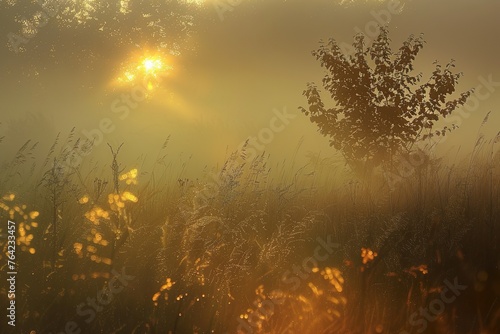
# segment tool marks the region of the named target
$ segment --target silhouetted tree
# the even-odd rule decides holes
[[[355,36],[351,54],[345,54],[339,45],[333,38],[327,43],[321,42],[321,46],[312,53],[327,71],[322,81],[323,86],[329,93],[334,103],[333,107],[327,108],[316,85],[310,82],[303,94],[307,97],[308,109],[299,107],[319,128],[320,133],[330,138],[330,144],[340,151],[355,172],[367,171],[388,161],[397,153],[403,154],[408,153],[417,141],[436,135],[443,135],[456,127],[434,130],[433,126],[440,118],[448,116],[454,110],[465,103],[472,90],[460,94],[453,99],[446,100],[454,93],[458,80],[463,74],[451,72],[454,65],[453,60],[444,67],[435,62],[435,69],[427,82],[421,84],[422,73],[414,74],[414,60],[425,43],[421,35],[418,39],[412,35],[406,40],[396,53],[391,50],[387,27],[381,27],[379,35],[370,47],[365,47],[364,37],[361,33]]]

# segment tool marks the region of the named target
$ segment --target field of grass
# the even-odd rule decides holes
[[[489,139],[479,136],[473,151],[464,159],[428,155],[426,160],[401,175],[396,171],[374,171],[362,180],[352,174],[343,162],[311,153],[308,165],[300,166],[291,159],[278,163],[265,154],[249,161],[243,149],[230,155],[222,166],[204,169],[197,178],[185,178],[186,163],[168,155],[169,141],[160,146],[154,166],[144,170],[139,162],[122,159],[128,143],[120,147],[110,147],[108,160],[95,162],[90,153],[80,165],[68,164],[87,144],[72,132],[57,138],[43,163],[31,158],[37,153],[37,145],[30,141],[21,147],[12,161],[4,163],[0,177],[1,281],[7,280],[7,220],[14,220],[17,230],[16,333],[312,333],[500,333],[500,223],[499,137]],[[8,285],[2,283],[0,290],[1,305],[8,305]],[[387,174],[398,174],[397,182],[388,183]],[[3,320],[0,332],[7,333],[10,329]]]

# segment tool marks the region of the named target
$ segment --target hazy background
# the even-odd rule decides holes
[[[111,118],[117,129],[106,136],[105,141],[113,145],[125,144],[120,157],[129,167],[140,155],[147,154],[153,160],[167,136],[171,135],[169,149],[172,159],[188,160],[191,155],[190,170],[195,172],[205,165],[214,165],[223,161],[227,151],[234,151],[247,136],[257,135],[262,128],[267,127],[273,115],[272,110],[285,108],[298,116],[265,147],[275,162],[291,155],[303,135],[304,141],[297,158],[302,163],[308,150],[332,156],[334,151],[297,107],[307,105],[302,93],[309,81],[319,83],[324,73],[310,52],[318,46],[319,40],[332,37],[339,41],[351,43],[357,27],[363,30],[366,23],[375,19],[370,12],[388,8],[385,1],[352,1],[347,3],[331,0],[243,0],[221,20],[211,0],[199,5],[190,5],[193,27],[176,35],[180,42],[176,55],[169,57],[174,70],[148,100],[140,103],[124,121],[111,111],[111,103],[130,88],[115,86],[114,81],[121,73],[122,65],[138,54],[156,49],[154,43],[146,38],[132,44],[107,31],[106,16],[91,26],[70,21],[62,23],[55,17],[30,40],[25,51],[17,54],[7,47],[7,33],[20,31],[21,26],[12,15],[22,13],[19,4],[8,6],[3,0],[0,15],[1,46],[0,51],[0,97],[2,104],[0,111],[0,136],[6,136],[0,146],[1,159],[8,159],[28,138],[39,142],[43,152],[50,146],[58,132],[65,134],[74,126],[78,131],[94,129],[102,118]],[[427,43],[417,60],[417,70],[429,75],[434,59],[444,64],[455,58],[457,70],[465,73],[459,84],[459,92],[479,85],[478,76],[500,81],[498,34],[500,30],[500,2],[496,0],[420,0],[406,1],[402,14],[393,17],[389,26],[394,49],[398,48],[409,35],[424,33]],[[496,90],[439,148],[444,152],[461,145],[465,151],[473,145],[481,122],[488,111],[492,111],[486,132],[492,135],[498,130],[500,95]],[[104,159],[110,160],[106,145],[99,145],[94,152]],[[26,10],[26,16],[32,15],[33,5]]]

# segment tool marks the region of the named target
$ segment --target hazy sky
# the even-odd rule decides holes
[[[296,107],[306,105],[302,92],[309,81],[320,82],[324,72],[311,54],[321,39],[335,38],[339,41],[351,43],[353,35],[375,19],[374,12],[387,11],[388,2],[372,0],[344,3],[334,0],[244,0],[232,7],[228,1],[207,1],[182,8],[184,16],[159,17],[158,25],[169,25],[163,35],[149,33],[127,34],[135,28],[131,22],[141,25],[144,20],[119,21],[126,15],[141,15],[152,10],[135,5],[131,11],[144,9],[144,13],[120,14],[118,21],[104,13],[92,12],[92,8],[119,1],[86,1],[89,20],[79,24],[74,5],[61,5],[59,12],[28,41],[25,52],[16,53],[8,48],[8,32],[20,33],[22,26],[14,16],[31,18],[41,6],[34,4],[21,6],[30,1],[1,1],[0,28],[2,39],[0,50],[1,100],[0,133],[6,137],[0,149],[9,154],[11,147],[20,145],[24,138],[34,138],[47,147],[59,131],[66,133],[75,125],[79,131],[95,129],[103,118],[110,118],[116,128],[104,140],[115,145],[125,141],[125,150],[132,158],[148,152],[154,156],[166,137],[171,134],[171,151],[174,156],[182,151],[201,164],[221,163],[227,146],[232,151],[248,136],[257,135],[261,129],[268,126],[275,109],[286,109],[297,116],[266,147],[275,157],[284,157],[294,150],[301,136],[306,137],[300,154],[311,151],[333,152],[326,138],[317,133],[317,129]],[[444,64],[455,58],[457,69],[465,74],[459,85],[460,92],[481,84],[479,77],[499,82],[500,0],[411,0],[405,1],[402,12],[392,15],[389,26],[393,47],[397,48],[410,35],[424,33],[427,42],[417,61],[417,70],[428,74],[435,59]],[[147,54],[155,54],[158,48],[165,54],[175,48],[174,54],[162,59],[174,68],[151,93],[148,99],[139,103],[124,120],[113,112],[113,102],[130,91],[131,87],[116,85],[116,79],[123,74],[124,68]],[[489,98],[480,101],[480,105],[444,145],[457,144],[467,145],[473,142],[481,122],[488,111],[492,111],[487,131],[495,134],[499,125],[500,84]],[[188,24],[170,26],[168,21],[183,20]],[[215,8],[216,3],[231,7]],[[220,15],[221,8],[231,8],[227,11]]]

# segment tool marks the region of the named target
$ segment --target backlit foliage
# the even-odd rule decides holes
[[[155,50],[170,54],[178,55],[186,49],[192,48],[186,42],[192,34],[199,4],[178,0],[155,1],[147,0],[131,1],[127,0],[105,1],[89,0],[51,1],[23,1],[12,0],[0,2],[0,9],[6,12],[7,16],[15,19],[19,29],[18,38],[25,38],[32,39],[27,43],[21,43],[18,47],[11,40],[7,43],[11,49],[23,51],[34,47],[39,41],[35,37],[47,29],[47,25],[56,26],[61,32],[60,36],[53,35],[50,44],[44,46],[53,52],[64,42],[64,32],[75,31],[85,34],[92,31],[94,37],[100,38],[107,43],[112,43],[117,47],[128,48],[132,45],[142,45],[146,40]]]
[[[370,263],[368,262],[373,261],[378,254],[370,249],[368,248],[364,248],[364,246],[361,250],[361,254],[362,262],[364,264]]]
[[[325,323],[329,323],[330,328],[340,328],[341,319],[347,300],[343,293],[344,279],[339,269],[328,267],[323,268],[313,268],[310,277],[303,282],[297,290],[272,290],[268,293],[263,285],[258,286],[255,291],[256,298],[253,302],[254,306],[247,309],[240,317],[254,329],[256,333],[283,332],[292,329],[296,332],[307,333],[313,333],[320,330]]]
[[[7,219],[16,222],[16,246],[20,246],[17,249],[30,254],[36,254],[36,249],[32,244],[36,230],[39,225],[36,219],[38,218],[40,213],[37,211],[27,211],[27,205],[23,204],[15,204],[16,195],[12,193],[8,193],[0,198],[0,217],[4,223]],[[3,251],[0,255],[0,259],[3,259],[3,255],[7,253],[7,245],[6,238],[0,240],[0,247]],[[7,231],[5,223],[0,228],[0,233],[5,234]]]
[[[126,184],[127,185],[137,185],[137,181],[138,171],[137,169],[133,169],[129,171],[120,175],[119,179],[120,181],[124,181]]]
[[[91,205],[89,209],[84,213],[85,220],[90,223],[87,236],[84,240],[73,243],[72,249],[79,259],[87,258],[94,263],[108,265],[112,265],[113,260],[109,248],[116,247],[118,241],[123,240],[129,232],[131,222],[131,218],[127,208],[128,203],[137,203],[140,199],[130,191],[125,189],[117,193],[110,193],[107,197],[107,208],[101,205],[95,203],[91,203],[89,194],[82,196],[77,202],[82,205]],[[138,173],[137,169],[133,169],[120,175],[119,180],[128,186],[137,184],[137,177]],[[96,275],[90,275],[91,278]]]
[[[158,299],[163,295],[163,299],[168,302],[169,296],[167,291],[170,290],[175,283],[175,282],[172,281],[171,278],[167,278],[165,282],[160,288],[160,290],[153,295],[152,300],[157,307],[158,303]]]

